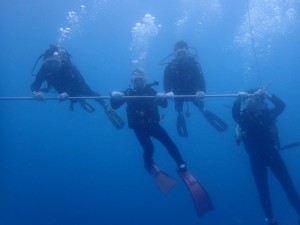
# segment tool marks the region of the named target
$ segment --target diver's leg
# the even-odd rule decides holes
[[[81,96],[90,96],[88,97],[92,96],[101,97],[101,95],[95,91],[93,90],[84,82],[85,83],[82,83],[78,91],[79,92]],[[101,98],[95,98],[94,100],[99,103],[102,107],[105,107],[106,105],[105,101]]]
[[[143,151],[143,156],[145,167],[148,170],[154,162],[153,159],[154,147],[149,135],[148,134],[145,130],[141,128],[136,128],[138,129],[134,129],[135,134],[139,142],[143,148],[144,152]]]
[[[188,133],[184,116],[183,109],[184,100],[182,99],[175,99],[175,108],[178,113],[176,125],[177,125],[177,132],[180,136],[184,137],[188,137]]]
[[[109,104],[106,104],[103,98],[101,98],[101,95],[91,89],[88,85],[84,83],[85,84],[81,86],[80,92],[80,96],[89,96],[98,97],[93,99],[100,104],[102,106],[105,113],[110,121],[117,129],[122,129],[120,128],[124,127],[125,123],[121,117],[113,110]],[[89,106],[91,106],[90,104]]]
[[[174,142],[171,139],[165,130],[157,123],[155,124],[153,124],[153,125],[150,132],[151,136],[160,141],[166,148],[170,156],[174,159],[177,164],[179,169],[186,170],[186,166],[178,149]]]
[[[267,168],[266,163],[262,157],[256,154],[250,154],[249,156],[251,169],[257,188],[261,205],[264,211],[266,218],[270,221],[274,220],[273,219],[273,215],[271,201],[269,190],[268,180],[267,175]]]
[[[280,155],[277,149],[276,148],[270,157],[270,168],[280,183],[290,202],[300,217],[300,198],[294,186],[291,178],[285,164]]]
[[[145,128],[134,129],[134,131],[140,143],[143,147],[144,149],[144,153],[143,157],[144,157],[145,168],[152,177],[154,178],[155,182],[163,193],[166,194],[176,185],[176,181],[169,175],[163,171],[156,165],[155,164],[153,160],[154,147],[148,132],[149,128],[147,127],[147,128],[143,129]]]
[[[182,99],[178,99],[178,98],[174,100],[175,102],[175,109],[179,115],[180,112],[181,113],[183,113],[183,108],[184,100]]]

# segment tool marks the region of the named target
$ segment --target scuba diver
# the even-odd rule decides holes
[[[70,97],[76,97],[101,96],[96,92],[94,91],[88,86],[80,72],[76,67],[70,60],[71,56],[66,49],[55,45],[50,45],[48,49],[37,60],[31,72],[33,72],[38,62],[42,59],[42,64],[36,76],[34,81],[31,85],[31,90],[33,94],[36,99],[41,101],[46,100],[42,92],[49,92],[53,88],[59,95],[59,101],[63,101],[68,99]],[[103,108],[106,114],[115,127],[118,129],[122,128],[125,124],[122,120],[104,100],[100,98],[93,99],[100,104]],[[73,104],[78,102],[85,111],[90,112],[94,112],[95,108],[91,105],[84,99],[69,99],[71,103],[70,106],[70,110],[73,111]],[[42,87],[45,82],[46,86]]]
[[[258,191],[260,202],[265,214],[267,223],[270,225],[278,225],[278,222],[274,218],[268,184],[267,170],[270,169],[278,180],[287,196],[289,201],[299,215],[300,215],[300,199],[289,174],[284,162],[279,153],[280,147],[280,143],[277,125],[276,124],[277,117],[282,113],[285,107],[285,103],[275,95],[267,93],[265,90],[260,88],[261,89],[252,89],[246,92],[238,92],[238,99],[233,103],[232,114],[233,118],[238,124],[237,135],[238,133],[237,143],[243,142],[245,148],[248,154],[252,173],[255,180]],[[268,102],[272,103],[274,107],[268,107]],[[297,223],[300,224],[300,219]]]
[[[204,116],[212,126],[216,129],[221,132],[227,130],[227,125],[226,123],[204,107],[203,99],[205,96],[206,86],[201,67],[196,58],[196,54],[190,54],[188,44],[184,41],[178,41],[174,46],[174,59],[170,62],[167,65],[164,72],[164,90],[167,97],[173,99],[175,95],[195,95],[195,97],[185,97],[175,98],[175,108],[178,114],[177,121],[177,131],[180,136],[187,137],[188,133],[186,126],[183,110],[183,105],[185,101],[190,101],[201,111]]]
[[[170,176],[159,168],[155,163],[153,159],[154,147],[151,137],[156,139],[162,143],[176,163],[178,167],[178,173],[190,191],[196,207],[197,211],[200,215],[212,210],[212,205],[208,195],[204,189],[190,173],[187,169],[186,163],[184,162],[178,149],[165,130],[160,124],[160,118],[158,106],[165,108],[168,103],[167,99],[164,93],[158,93],[151,87],[154,85],[158,85],[158,81],[151,84],[146,84],[146,80],[144,71],[140,69],[135,69],[132,74],[131,81],[133,87],[121,92],[117,91],[113,91],[111,94],[111,105],[113,109],[117,109],[127,102],[127,109],[126,107],[129,128],[133,130],[144,151],[143,156],[145,168],[152,176],[154,180],[162,192],[166,194],[169,192],[172,187],[176,185],[176,181]]]

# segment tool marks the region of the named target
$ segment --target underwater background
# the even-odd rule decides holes
[[[178,146],[191,172],[207,190],[214,204],[214,210],[199,218],[187,189],[176,173],[176,166],[161,144],[155,141],[155,162],[177,180],[177,186],[166,196],[161,193],[151,177],[143,167],[142,150],[133,133],[127,126],[120,130],[116,130],[99,107],[93,114],[85,113],[77,103],[73,112],[68,111],[69,103],[49,100],[45,102],[29,101],[0,101],[0,225],[81,225],[154,225],[197,225],[265,225],[263,212],[260,206],[256,189],[244,148],[235,144],[235,127],[230,108],[235,98],[205,98],[206,107],[224,119],[230,127],[225,133],[219,133],[212,128],[193,105],[189,104],[190,117],[186,120],[189,131],[189,138],[178,137],[175,127],[176,115],[172,101],[167,109],[160,109],[163,118],[161,123]],[[133,0],[74,0],[70,1],[46,0],[1,0],[0,29],[0,97],[31,97],[30,85],[34,79],[31,70],[37,58],[53,43],[66,47],[72,56],[72,61],[79,69],[92,89],[107,97],[112,90],[123,90],[127,88],[132,70],[136,68],[144,68],[149,82],[157,80],[161,83],[155,90],[162,91],[164,65],[160,65],[161,61],[172,52],[174,43],[179,40],[184,40],[198,51],[198,59],[202,67],[207,85],[207,94],[233,94],[246,89],[269,84],[268,91],[281,97],[288,106],[278,121],[282,144],[299,141],[300,89],[300,46],[300,0],[171,0],[155,1]],[[270,174],[269,179],[275,217],[283,224],[290,225],[296,224],[297,215],[291,206],[276,179]],[[296,148],[282,151],[282,155],[298,191],[300,191],[299,167],[300,149]],[[126,110],[123,106],[117,111],[126,121]],[[58,96],[53,92],[46,96]]]

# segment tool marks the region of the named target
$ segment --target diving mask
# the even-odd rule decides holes
[[[145,86],[146,82],[145,74],[144,71],[140,70],[141,69],[137,69],[132,73],[131,82],[135,89],[143,88]]]

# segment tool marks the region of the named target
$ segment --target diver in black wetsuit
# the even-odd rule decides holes
[[[47,51],[39,57],[35,65],[40,59],[44,60],[38,72],[34,81],[31,85],[31,90],[37,100],[45,100],[44,96],[41,92],[48,92],[52,87],[59,95],[60,101],[64,101],[69,97],[77,97],[100,96],[97,92],[93,91],[87,84],[79,71],[74,64],[70,61],[70,55],[66,49],[54,45],[50,45],[49,49],[45,50]],[[100,104],[103,108],[108,117],[116,128],[120,128],[124,126],[124,123],[121,119],[103,99],[99,98],[93,99]],[[89,112],[94,112],[95,108],[89,104],[83,99],[78,100],[70,99],[71,103],[70,110],[73,110],[73,103],[79,102],[83,109]],[[46,83],[46,87],[42,87],[44,83]]]
[[[184,162],[178,149],[165,130],[161,127],[158,106],[167,107],[167,96],[163,93],[157,93],[151,86],[156,83],[146,85],[145,73],[141,70],[138,69],[133,72],[131,80],[134,87],[121,92],[112,91],[111,105],[113,109],[117,109],[126,102],[127,104],[127,115],[129,128],[133,129],[134,132],[144,151],[143,157],[146,170],[151,174],[162,192],[166,194],[176,185],[176,181],[169,175],[160,169],[153,160],[154,146],[151,139],[151,136],[161,142],[166,148],[169,154],[175,161],[178,167],[178,174],[186,185],[191,194],[193,200],[198,214],[201,215],[210,211],[213,209],[212,203],[208,194],[201,184],[197,180],[187,169],[185,162]]]
[[[138,69],[133,71],[131,81],[134,87],[121,92],[114,91],[112,92],[111,105],[114,110],[122,106],[126,101],[127,105],[127,111],[128,125],[134,132],[137,138],[144,150],[143,159],[144,157],[145,168],[149,171],[154,163],[153,159],[154,147],[150,137],[152,137],[160,141],[166,148],[171,157],[175,160],[180,170],[186,170],[186,166],[181,156],[177,147],[166,132],[159,123],[160,121],[160,117],[158,109],[158,106],[167,107],[167,99],[162,93],[158,93],[152,88],[152,84],[146,84],[145,74],[142,70]],[[125,98],[128,96],[157,96],[152,98]]]
[[[221,132],[227,130],[227,124],[215,115],[209,111],[204,107],[203,99],[205,95],[206,90],[206,86],[201,67],[197,61],[195,56],[190,53],[187,43],[184,41],[180,41],[175,44],[174,49],[174,58],[166,67],[164,73],[164,90],[169,98],[173,98],[175,94],[176,95],[195,95],[196,97],[175,98],[175,108],[178,114],[177,121],[177,130],[179,135],[184,137],[188,137],[188,132],[185,123],[184,115],[183,110],[183,105],[185,101],[190,101],[200,110],[211,125],[216,129]]]
[[[277,225],[278,223],[273,216],[271,201],[268,184],[267,169],[269,168],[273,173],[280,183],[288,198],[291,204],[300,216],[300,199],[298,194],[295,189],[287,169],[279,153],[280,143],[276,121],[277,117],[283,112],[285,105],[283,101],[277,97],[266,92],[261,89],[257,89],[246,92],[238,92],[239,98],[233,103],[232,115],[239,127],[238,141],[241,140],[248,154],[253,175],[255,180],[259,195],[260,201],[269,225]],[[274,108],[269,108],[266,100],[269,100],[274,106]]]

